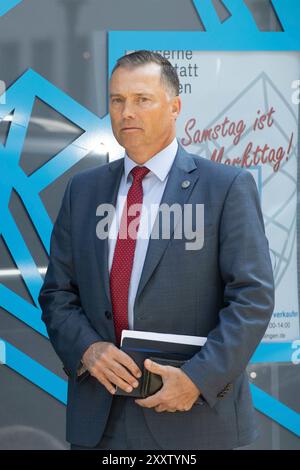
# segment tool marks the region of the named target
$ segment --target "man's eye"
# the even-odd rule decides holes
[[[119,98],[113,98],[112,101],[112,103],[120,103],[121,101],[121,99]]]
[[[147,97],[141,97],[139,98],[141,102],[145,102],[149,100]]]

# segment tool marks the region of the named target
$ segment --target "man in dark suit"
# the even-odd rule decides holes
[[[126,151],[124,158],[75,175],[68,184],[52,234],[50,260],[39,300],[50,339],[68,374],[67,437],[72,449],[226,449],[247,445],[256,438],[257,432],[246,370],[247,364],[265,332],[273,310],[274,294],[272,269],[256,185],[249,171],[218,164],[186,152],[176,140],[176,120],[181,108],[178,76],[170,63],[159,55],[148,51],[138,51],[119,59],[112,74],[110,84],[110,114],[114,135]],[[129,391],[136,387],[142,373],[130,357],[119,349],[120,336],[123,329],[202,336],[208,336],[205,346],[180,368],[145,361],[145,367],[162,376],[163,386],[159,392],[145,399],[114,396],[116,386]],[[174,236],[181,217],[171,219],[170,238],[150,238],[159,221],[158,204],[175,205],[184,210],[188,203],[192,208],[204,204],[204,222],[201,227],[204,243],[199,249],[187,249],[187,236]],[[104,234],[105,209],[116,208]],[[156,206],[156,218],[147,224],[147,210]],[[195,234],[199,236],[200,227],[190,221]],[[135,230],[129,235],[131,223],[135,223]],[[139,210],[130,211],[136,204]]]

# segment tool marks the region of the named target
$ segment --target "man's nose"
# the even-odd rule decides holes
[[[122,114],[122,115],[124,119],[133,118],[135,117],[134,105],[128,102],[125,102],[123,107]]]

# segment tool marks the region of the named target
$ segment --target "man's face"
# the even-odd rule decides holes
[[[175,122],[180,110],[180,98],[172,95],[161,81],[161,67],[155,63],[150,63],[132,68],[120,67],[116,69],[111,78],[110,85],[110,103],[109,107],[113,132],[119,144],[125,148],[130,156],[138,156],[145,155],[145,159],[151,157],[171,142],[175,136],[176,131]]]

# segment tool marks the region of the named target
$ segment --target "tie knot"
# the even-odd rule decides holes
[[[131,171],[131,172],[133,176],[134,181],[138,180],[141,181],[146,175],[150,170],[146,167],[142,166],[135,166]]]

